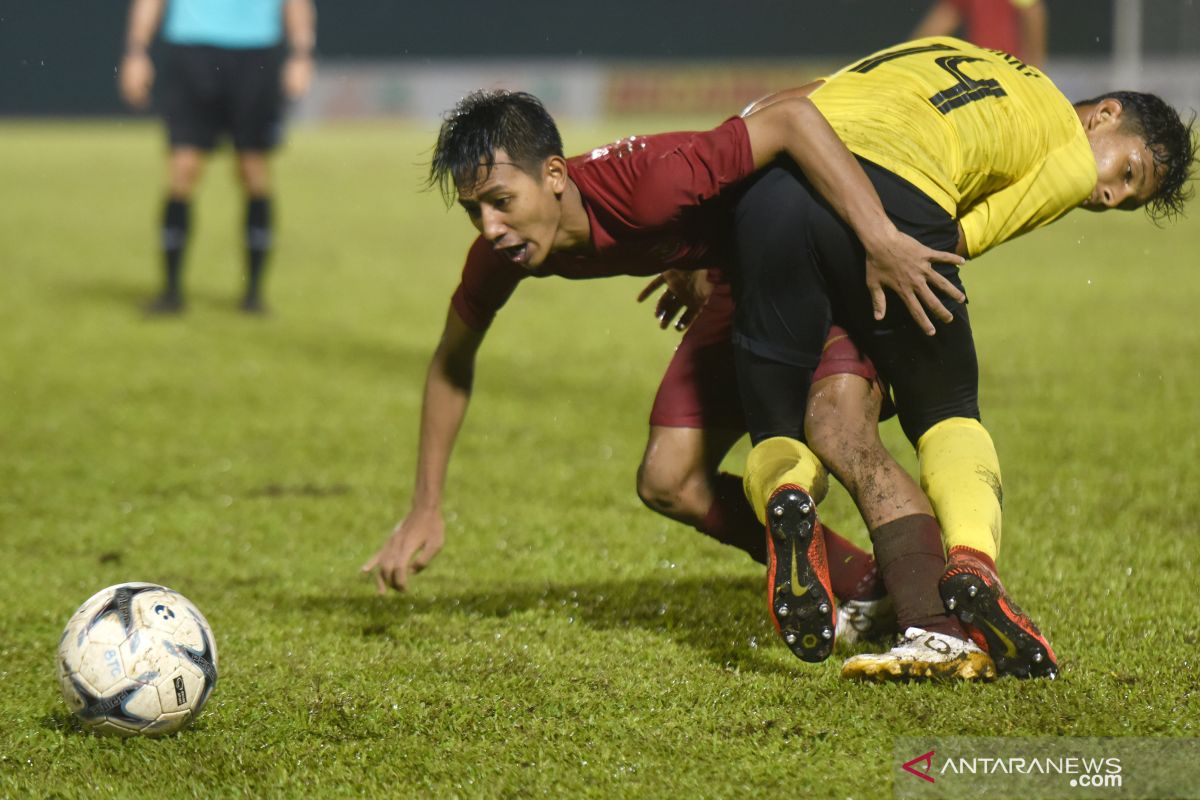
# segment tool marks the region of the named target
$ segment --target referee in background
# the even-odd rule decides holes
[[[131,0],[125,47],[118,78],[121,95],[132,108],[147,108],[156,71],[147,51],[161,24],[164,43],[162,102],[169,139],[168,175],[161,241],[165,278],[164,290],[147,308],[152,314],[176,314],[185,308],[181,282],[182,261],[190,230],[190,202],[208,156],[224,133],[231,138],[237,154],[238,173],[245,199],[246,285],[240,308],[249,313],[263,313],[262,279],[271,243],[272,221],[269,156],[281,139],[284,100],[302,97],[309,87],[314,73],[315,9],[312,0]]]

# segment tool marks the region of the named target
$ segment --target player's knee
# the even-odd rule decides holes
[[[686,521],[703,516],[708,508],[698,508],[699,504],[695,501],[693,487],[697,478],[686,470],[681,470],[675,465],[666,465],[650,460],[642,463],[638,470],[637,483],[637,492],[639,497],[648,508],[671,518]]]

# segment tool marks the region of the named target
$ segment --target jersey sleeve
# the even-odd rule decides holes
[[[1054,221],[1084,201],[1096,183],[1094,162],[1071,164],[1070,154],[1060,151],[1051,152],[1035,169],[1029,170],[1023,177],[1006,187],[988,195],[967,210],[960,219],[970,257],[976,257],[997,245]]]
[[[645,228],[655,228],[675,221],[684,210],[698,206],[755,171],[753,156],[745,123],[740,117],[733,117],[712,130],[693,133],[679,140],[673,147],[649,155],[642,167],[637,183],[632,192],[631,216],[638,225]]]
[[[451,298],[451,306],[467,326],[476,331],[485,331],[490,325],[496,314],[505,304],[519,283],[528,273],[497,255],[492,245],[480,235],[470,248],[459,284]]]

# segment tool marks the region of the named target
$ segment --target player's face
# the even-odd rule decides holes
[[[493,246],[501,256],[526,269],[538,269],[552,251],[561,218],[560,199],[566,183],[565,160],[556,156],[546,160],[537,174],[531,174],[512,163],[503,150],[496,150],[494,167],[489,172],[481,166],[476,186],[459,188],[459,203],[466,211],[473,225]]]
[[[1098,177],[1096,185],[1083,207],[1093,211],[1103,211],[1112,209],[1133,210],[1141,207],[1153,197],[1159,181],[1153,156],[1142,136],[1124,130],[1120,123],[1118,103],[1116,115],[1107,115],[1087,130],[1096,162]]]

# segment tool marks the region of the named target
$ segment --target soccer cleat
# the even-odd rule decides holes
[[[824,539],[816,527],[815,503],[805,491],[795,485],[784,485],[775,491],[766,506],[768,558],[768,596],[772,618],[784,640],[796,656],[805,661],[818,662],[825,660],[832,652],[836,622],[836,606],[830,583]]]
[[[997,575],[968,548],[959,546],[950,549],[947,568],[939,582],[939,591],[947,609],[958,617],[974,638],[981,635],[986,642],[988,651],[1001,674],[1010,674],[1020,678],[1040,677],[1055,678],[1058,672],[1057,659],[1048,642],[1033,622],[1007,595]]]
[[[239,304],[239,309],[245,314],[262,316],[268,313],[267,307],[259,295],[255,294],[246,294]]]
[[[893,648],[885,653],[856,655],[845,661],[841,673],[844,679],[881,682],[921,681],[991,681],[997,678],[996,666],[986,652],[973,642],[911,626],[904,633]]]
[[[180,294],[168,291],[165,291],[145,306],[145,313],[152,316],[157,316],[176,315],[182,313],[184,309],[184,302]]]
[[[853,646],[865,641],[881,641],[895,634],[897,622],[893,603],[889,594],[874,600],[845,600],[838,604],[835,643],[841,646]]]

